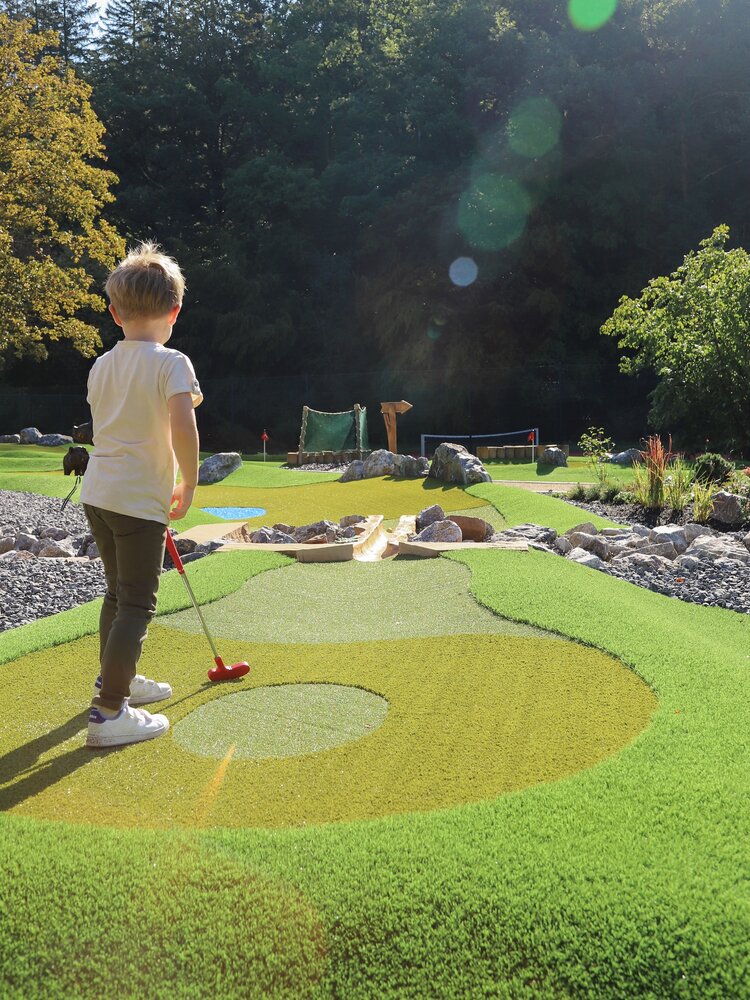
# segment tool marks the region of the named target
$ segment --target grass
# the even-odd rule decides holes
[[[568,483],[584,482],[589,483],[596,481],[587,459],[580,457],[569,457],[567,468],[538,465],[536,462],[486,461],[483,464],[494,480],[523,481],[544,481]],[[633,481],[632,467],[625,467],[607,464],[608,477],[615,483],[627,484]]]
[[[261,654],[261,673],[247,683],[320,678],[379,689],[396,706],[409,690],[421,700],[423,724],[441,749],[430,768],[404,754],[405,772],[375,753],[353,784],[345,766],[321,772],[274,772],[274,780],[253,785],[262,801],[288,794],[288,814],[303,826],[267,828],[231,823],[231,810],[253,801],[238,781],[234,798],[222,799],[235,767],[204,757],[203,796],[181,805],[173,772],[155,768],[159,743],[91,757],[71,771],[48,763],[60,756],[54,722],[59,699],[85,696],[90,670],[93,605],[0,635],[0,654],[29,657],[1,668],[5,723],[24,747],[23,771],[4,758],[2,775],[45,785],[0,818],[0,994],[10,999],[99,997],[103,968],[111,993],[152,998],[347,997],[670,998],[712,1000],[746,996],[750,957],[750,812],[747,807],[748,733],[750,726],[750,623],[746,615],[681,603],[544,553],[495,551],[456,554],[449,562],[469,568],[471,593],[492,612],[577,642],[480,634],[253,646],[227,638],[227,654]],[[551,646],[601,657],[609,718],[616,720],[624,700],[609,686],[614,655],[637,690],[655,692],[659,703],[648,727],[622,750],[575,774],[503,795],[486,776],[505,761],[506,777],[515,771],[502,750],[535,745],[525,720],[543,718],[537,669],[549,667]],[[154,830],[82,824],[103,799],[82,796],[115,773],[132,790],[147,788],[138,808],[157,822],[163,809],[188,812],[197,826]],[[534,520],[562,530],[589,516],[547,497],[487,484],[462,494],[460,505],[496,503],[508,524]],[[204,602],[236,592],[256,564],[233,552],[190,565]],[[195,635],[170,629],[160,616],[144,649],[150,666],[200,655]],[[340,784],[340,809],[379,797],[390,816],[319,824]],[[548,669],[562,708],[589,680]],[[74,823],[23,816],[37,798],[56,803]],[[383,584],[383,618],[392,621],[406,601]],[[321,794],[318,816],[303,813],[293,789],[308,801],[311,786]],[[341,747],[306,758],[324,769],[347,750]],[[165,608],[177,602],[179,581],[162,583]],[[297,602],[283,605],[286,617],[300,613],[310,592],[306,584]],[[475,796],[449,796],[470,774]],[[526,700],[526,714],[513,716],[510,691]],[[45,634],[64,643],[51,658],[44,650]],[[34,716],[25,732],[19,704],[33,705]],[[375,734],[349,746],[362,748],[388,729],[389,717]],[[385,507],[393,483],[374,481]],[[433,615],[439,621],[446,601],[436,594]],[[301,495],[339,483],[279,492]],[[44,663],[54,670],[53,684],[45,684]],[[292,576],[292,565],[264,578]],[[258,612],[247,604],[249,631]],[[559,727],[549,718],[540,733]],[[219,697],[211,688],[196,698]],[[465,765],[474,750],[474,773]]]

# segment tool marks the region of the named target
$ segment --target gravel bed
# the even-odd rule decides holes
[[[721,607],[741,613],[750,613],[750,567],[730,559],[719,566],[707,561],[703,566],[686,571],[676,566],[672,569],[666,567],[656,570],[640,566],[628,566],[615,559],[606,565],[604,572],[644,588],[691,603],[712,607]],[[648,511],[638,505],[627,504],[621,505],[605,504],[597,501],[589,503],[565,499],[571,505],[625,525],[641,524],[650,527],[669,524],[687,524],[693,521],[692,504],[679,514],[668,509],[657,512]],[[728,535],[741,542],[747,534],[750,524],[745,524],[740,531],[719,522],[710,521],[709,525],[714,535]]]
[[[0,560],[0,632],[85,603],[104,594],[106,583],[101,559],[32,558],[7,561]],[[0,490],[0,535],[24,531],[30,533],[49,525],[66,529],[73,537],[88,534],[89,528],[82,506],[71,501],[61,513],[62,500],[32,493]]]

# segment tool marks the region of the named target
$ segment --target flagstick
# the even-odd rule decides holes
[[[263,444],[263,453],[264,463],[266,460],[266,442],[264,439]]]

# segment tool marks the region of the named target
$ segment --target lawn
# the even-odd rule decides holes
[[[541,552],[467,551],[438,560],[305,567],[275,554],[224,552],[187,568],[225,658],[247,658],[254,668],[241,682],[211,687],[204,678],[212,658],[175,572],[165,574],[142,662],[145,671],[173,681],[175,697],[163,707],[174,726],[162,739],[107,754],[81,748],[95,659],[99,600],[0,635],[0,995],[8,999],[100,997],[102,974],[113,996],[159,998],[333,997],[744,998],[750,969],[750,812],[748,804],[750,701],[750,624],[746,615],[681,603]],[[562,501],[493,483],[439,494],[385,479],[372,481],[358,498],[391,513],[433,495],[472,511],[491,504],[507,524],[535,521],[565,530],[582,516]],[[288,719],[285,730],[327,748],[266,757],[277,695],[305,684],[317,696],[359,693],[346,714],[322,699],[313,713]],[[322,482],[291,489],[243,484],[223,491],[280,494],[289,512],[344,510],[353,484]],[[36,473],[12,471],[6,461],[0,484]],[[39,469],[40,484],[55,488],[51,470]]]

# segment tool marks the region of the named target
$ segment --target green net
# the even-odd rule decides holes
[[[304,452],[343,451],[353,451],[363,448],[367,449],[366,408],[333,413],[324,412],[306,408],[306,415],[303,419],[303,431],[299,449]],[[361,442],[357,440],[357,419],[359,423]]]

